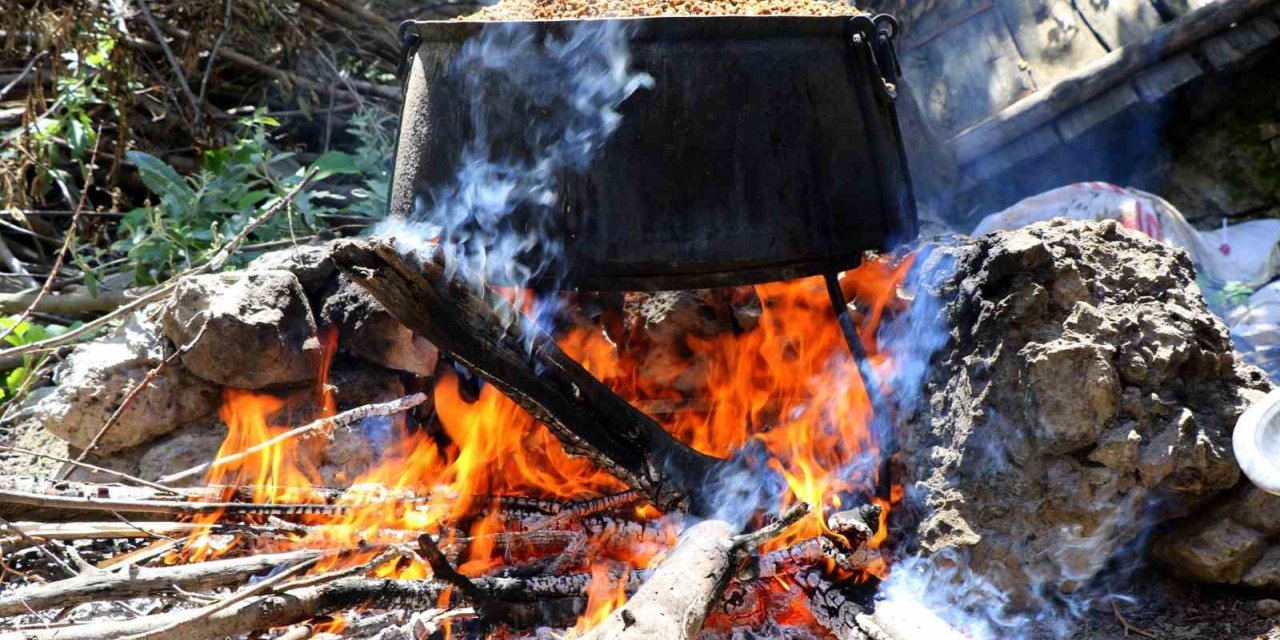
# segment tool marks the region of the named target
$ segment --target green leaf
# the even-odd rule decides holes
[[[6,387],[10,394],[15,394],[20,389],[23,382],[26,378],[27,370],[25,366],[19,366],[8,373],[5,380]]]
[[[272,191],[263,189],[251,191],[242,195],[235,203],[235,210],[240,211],[256,207],[267,198],[272,195]]]
[[[125,157],[138,167],[142,181],[152,191],[163,198],[175,200],[174,204],[181,206],[193,206],[197,199],[195,194],[183,178],[170,166],[158,158],[143,152],[130,150]]]
[[[332,175],[347,174],[356,174],[360,172],[353,156],[341,151],[331,151],[321,155],[312,163],[311,168],[316,171],[315,180],[321,180]]]

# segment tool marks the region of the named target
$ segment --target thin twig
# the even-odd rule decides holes
[[[3,236],[0,236],[0,266],[4,267],[14,274],[22,282],[24,286],[34,286],[36,282],[22,263],[12,252],[4,241]]]
[[[735,547],[746,550],[753,549],[770,540],[809,514],[811,506],[804,502],[799,502],[790,508],[777,520],[755,531],[733,537],[732,542]]]
[[[367,562],[340,570],[328,571],[318,575],[303,578],[278,587],[272,591],[277,592],[321,585],[339,579],[373,570],[394,557],[399,558],[411,556],[412,552],[403,546],[397,545],[392,545]]]
[[[228,465],[287,441],[306,437],[341,426],[347,425],[372,416],[388,415],[408,410],[425,402],[428,397],[422,393],[417,393],[394,401],[363,406],[320,419],[280,434],[243,450],[191,468],[161,477],[159,481],[163,483],[170,483],[198,475],[210,469]]]
[[[75,570],[42,545],[40,542],[32,538],[20,529],[16,527],[8,520],[0,516],[0,525],[2,525],[8,530],[15,531],[24,541],[38,549],[41,553],[74,576],[79,574]]]
[[[105,474],[120,478],[124,480],[171,494],[179,495],[179,492],[167,486],[121,472],[91,464],[47,453],[43,453],[9,445],[0,445],[0,451],[10,451],[26,455],[30,455],[80,467],[92,472]]]
[[[193,130],[198,130],[201,122],[201,111],[200,104],[191,89],[182,67],[174,55],[157,20],[150,9],[147,0],[135,0],[141,12],[157,41],[167,61],[171,67],[184,94],[192,108],[194,117]]]
[[[468,578],[458,573],[449,563],[447,558],[430,534],[422,534],[419,538],[419,549],[434,573],[434,577],[453,585],[475,604],[483,601],[485,597],[477,586]]]
[[[0,89],[0,99],[2,99],[29,74],[35,68],[36,64],[49,53],[46,51],[40,51],[28,61],[21,72],[10,82]]]
[[[1137,635],[1154,640],[1157,636],[1150,632],[1140,628],[1131,625],[1120,611],[1117,600],[1111,599],[1111,607],[1118,622],[1119,622],[1126,637],[1132,632]]]
[[[225,0],[222,26],[210,50],[209,56],[201,79],[198,97],[198,109],[204,109],[208,82],[215,64],[218,52],[229,29],[232,16],[232,0]]]
[[[284,571],[247,588],[239,590],[215,604],[198,610],[190,617],[177,621],[155,630],[130,636],[128,640],[147,640],[166,637],[168,633],[183,626],[195,624],[211,615],[243,600],[268,590],[292,576],[316,564],[321,558],[315,558],[298,563]]]
[[[0,334],[0,343],[10,336],[20,325],[28,319],[33,311],[37,308],[44,297],[48,295],[61,270],[67,254],[74,241],[81,214],[85,207],[88,192],[93,185],[93,172],[88,168],[85,172],[85,183],[81,189],[79,198],[63,241],[54,263],[42,287],[30,305],[21,313],[17,319]],[[95,135],[95,142],[88,167],[92,167],[96,164],[101,136],[101,125]]]

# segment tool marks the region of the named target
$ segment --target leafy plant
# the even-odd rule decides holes
[[[295,155],[275,152],[269,142],[267,131],[279,123],[261,111],[241,121],[245,135],[225,146],[204,152],[201,170],[185,179],[162,160],[144,152],[130,151],[126,157],[137,166],[143,182],[155,196],[155,200],[124,215],[113,250],[124,252],[135,264],[135,279],[141,284],[160,282],[175,273],[201,263],[244,229],[264,209],[299,183],[307,171],[303,168],[281,179],[272,167]],[[315,190],[296,197],[286,215],[270,220],[254,232],[253,240],[275,240],[318,228],[316,198],[326,194]],[[334,152],[317,157],[312,166],[318,181],[332,175],[358,172],[349,154]]]
[[[387,196],[390,186],[389,160],[393,157],[395,140],[394,120],[383,111],[376,109],[365,109],[356,112],[351,118],[348,132],[359,141],[354,154],[354,162],[363,181],[362,186],[352,190],[352,200],[346,211],[378,220],[384,217],[387,209]]]
[[[61,72],[54,78],[56,100],[33,115],[26,125],[4,133],[0,138],[0,166],[20,167],[25,164],[34,170],[31,182],[20,187],[30,191],[29,196],[43,198],[56,184],[69,204],[74,204],[76,179],[67,168],[69,164],[79,166],[83,172],[85,162],[97,144],[96,122],[103,122],[113,106],[107,79],[113,71],[111,59],[117,45],[110,26],[101,20],[90,20],[83,31],[88,37],[75,40],[74,46],[60,53]],[[8,199],[12,201],[16,184],[6,181]]]
[[[0,317],[0,332],[9,332],[4,341],[7,346],[22,346],[60,335],[73,328],[57,324],[44,325],[27,320],[20,320],[20,316]],[[5,374],[3,384],[0,388],[0,403],[8,403],[22,395],[30,386],[36,375],[49,360],[50,354],[29,354],[23,357],[23,363]]]

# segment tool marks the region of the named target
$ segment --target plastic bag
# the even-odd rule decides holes
[[[1177,209],[1160,197],[1138,190],[1100,182],[1073,184],[1029,197],[1002,211],[985,217],[973,231],[973,235],[1019,228],[1032,223],[1059,217],[1084,220],[1114,219],[1127,228],[1138,230],[1166,244],[1184,249],[1189,253],[1201,276],[1220,287],[1228,283],[1239,283],[1252,288],[1267,284],[1280,270],[1280,220],[1256,220],[1205,232],[1198,231],[1189,224]]]

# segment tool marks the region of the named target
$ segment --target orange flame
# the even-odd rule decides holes
[[[567,636],[566,640],[577,638],[601,623],[615,610],[626,603],[626,581],[612,574],[605,564],[594,564],[591,569],[591,577],[586,591],[587,597],[586,609],[576,622],[574,627]]]
[[[694,381],[702,397],[697,409],[660,416],[660,421],[675,437],[708,454],[727,458],[753,439],[769,457],[766,463],[785,479],[791,491],[776,508],[781,511],[799,499],[815,507],[811,515],[766,546],[766,551],[817,535],[825,528],[825,513],[865,496],[877,480],[880,465],[855,463],[879,458],[868,395],[833,315],[821,278],[755,286],[762,310],[757,326],[737,334],[687,335],[675,351],[645,362],[612,343],[601,331],[576,329],[559,340],[564,350],[628,401],[641,405],[656,400],[690,400],[669,386],[675,377]],[[400,530],[408,541],[420,533],[440,535],[445,543],[468,538],[457,564],[465,575],[479,575],[505,562],[494,541],[509,526],[493,497],[515,495],[564,500],[584,499],[624,490],[622,483],[587,460],[568,456],[551,433],[491,385],[484,385],[475,401],[465,400],[456,376],[447,372],[435,384],[434,401],[441,429],[431,434],[396,417],[373,469],[344,471],[355,480],[337,503],[350,509],[338,517],[303,517],[302,524],[326,524],[297,534],[297,542],[305,546],[350,549]],[[310,488],[323,483],[313,464],[324,439],[289,442],[211,471],[205,481],[210,484],[251,485],[255,502],[300,503],[317,501]],[[875,367],[886,369],[893,365],[875,346],[875,328],[886,312],[903,308],[896,291],[911,264],[876,259],[845,275],[841,288],[859,303],[862,339]],[[250,391],[227,389],[221,415],[229,430],[218,456],[244,450],[285,430],[287,402]],[[620,564],[631,569],[649,566],[661,549],[590,550],[592,578],[587,610],[578,624],[579,631],[592,628],[625,600],[624,581],[611,579]],[[317,393],[319,415],[332,415],[338,410],[328,379],[328,364],[337,348],[336,331],[320,336],[326,350]],[[381,577],[418,578],[430,576],[430,568],[418,560],[382,563],[373,573]],[[188,559],[201,560],[221,553],[228,541],[207,535],[195,537],[184,552]],[[370,551],[332,557],[316,565],[315,572],[367,562],[376,554]],[[902,494],[897,486],[882,510],[881,532],[871,544],[877,548],[885,542],[885,519]],[[387,497],[410,494],[422,499],[388,510]],[[648,519],[660,516],[651,505],[640,505],[635,513]],[[195,518],[198,523],[216,523],[219,513]],[[886,564],[868,569],[872,575],[887,575]],[[770,582],[771,589],[787,591],[783,582]]]

